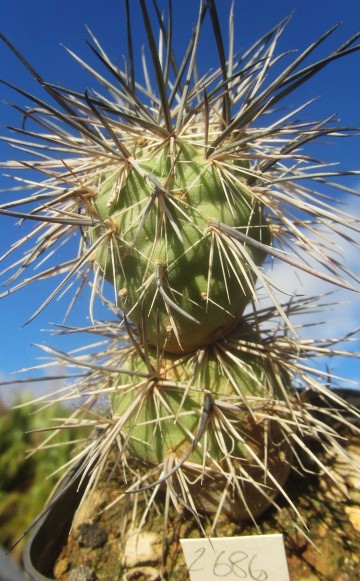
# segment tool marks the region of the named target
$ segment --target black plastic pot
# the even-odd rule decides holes
[[[65,543],[73,521],[74,515],[79,505],[88,481],[86,477],[79,488],[79,485],[82,475],[81,467],[78,467],[69,473],[54,497],[45,510],[45,514],[34,526],[25,545],[23,553],[23,561],[24,569],[32,581],[40,581],[53,580],[53,571],[56,560],[61,550]]]

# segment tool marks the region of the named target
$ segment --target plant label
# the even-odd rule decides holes
[[[209,581],[223,579],[227,581],[237,581],[241,579],[248,581],[290,581],[283,539],[281,534],[261,535],[224,538],[181,539],[181,542],[191,581]]]

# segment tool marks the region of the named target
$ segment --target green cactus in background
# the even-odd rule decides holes
[[[93,484],[114,445],[129,477],[126,493],[165,489],[177,507],[188,507],[198,520],[203,511],[232,514],[238,518],[258,517],[280,492],[288,499],[284,485],[291,467],[298,464],[297,448],[302,448],[322,471],[326,469],[304,444],[304,435],[318,439],[325,448],[337,447],[336,434],[326,425],[327,416],[340,413],[329,408],[348,407],[327,386],[328,377],[304,362],[308,357],[337,355],[333,343],[305,342],[298,336],[293,318],[319,302],[312,299],[281,301],[269,273],[271,261],[277,261],[346,289],[358,290],[356,277],[330,250],[334,234],[348,241],[359,229],[355,217],[337,208],[316,189],[344,174],[304,155],[303,146],[325,135],[335,136],[350,131],[325,121],[298,121],[305,104],[293,111],[275,111],[278,104],[330,62],[360,49],[354,36],[321,60],[304,63],[334,30],[328,31],[274,75],[273,68],[286,57],[276,54],[277,41],[287,23],[283,22],[239,56],[231,44],[227,56],[215,1],[199,2],[199,15],[185,54],[178,59],[172,45],[172,13],[161,17],[160,2],[154,2],[154,15],[145,0],[140,0],[152,70],[143,58],[143,84],[135,77],[129,2],[125,2],[129,36],[128,67],[123,70],[113,64],[93,35],[91,48],[112,78],[112,82],[74,55],[103,89],[82,94],[45,82],[24,57],[18,55],[56,105],[27,94],[33,105],[25,115],[40,128],[7,141],[33,150],[34,161],[5,163],[19,177],[20,169],[35,169],[43,178],[37,183],[23,179],[24,189],[34,189],[32,194],[1,204],[0,213],[34,221],[37,226],[6,253],[6,258],[30,243],[24,255],[15,258],[4,296],[29,284],[62,273],[63,279],[30,320],[75,280],[79,282],[71,307],[84,287],[90,287],[89,304],[93,327],[85,330],[97,334],[105,344],[79,356],[41,347],[61,363],[86,370],[86,378],[75,380],[58,397],[63,400],[84,397],[83,405],[73,415],[71,423],[98,429],[79,457]],[[197,56],[203,27],[212,26],[219,66],[203,76],[198,73]],[[107,304],[114,321],[97,323],[92,309],[97,296]],[[304,391],[316,391],[328,401],[328,408],[318,409],[300,394]],[[76,236],[78,244],[74,258],[61,261],[63,245],[72,245]],[[46,254],[51,258],[47,270],[31,273]],[[233,10],[229,11],[230,37],[234,40]],[[18,53],[8,40],[2,37],[13,52]],[[75,332],[69,326],[60,332]],[[160,34],[159,49],[154,40]],[[105,397],[109,407],[101,407]]]
[[[54,427],[62,423],[62,419],[69,414],[69,410],[57,405],[49,409],[39,410],[34,404],[30,404],[30,397],[20,399],[15,399],[15,408],[11,410],[4,408],[0,408],[0,542],[2,546],[10,549],[18,537],[20,532],[25,529],[31,519],[35,518],[42,509],[59,477],[57,472],[70,460],[75,448],[75,443],[80,444],[81,440],[75,442],[81,435],[76,427],[65,432],[59,429],[56,439],[57,445],[47,449],[44,445],[41,430],[52,421]],[[20,560],[22,554],[18,546],[14,555]],[[36,447],[40,448],[37,454],[33,453]]]

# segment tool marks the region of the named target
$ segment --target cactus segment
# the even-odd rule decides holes
[[[333,126],[331,118],[304,122],[298,116],[310,102],[287,112],[287,97],[327,65],[359,49],[355,35],[326,56],[303,67],[303,63],[335,29],[331,29],[276,73],[284,56],[274,50],[286,24],[282,22],[241,55],[230,42],[228,57],[219,49],[227,44],[214,18],[215,2],[204,2],[199,9],[199,18],[184,54],[178,55],[172,42],[172,12],[169,4],[168,25],[160,19],[157,31],[162,39],[157,52],[151,21],[146,18],[147,48],[153,66],[152,75],[145,56],[142,60],[143,73],[138,79],[132,50],[128,52],[129,68],[120,69],[107,55],[93,34],[89,46],[110,75],[110,79],[74,53],[70,53],[90,74],[95,86],[82,94],[47,82],[4,36],[0,37],[56,104],[49,103],[9,83],[11,88],[30,100],[33,129],[6,138],[10,145],[32,152],[32,159],[3,163],[6,172],[37,171],[39,179],[16,176],[15,193],[22,182],[27,193],[0,204],[0,213],[40,223],[0,257],[7,287],[0,298],[38,281],[62,274],[62,279],[27,322],[31,321],[75,280],[80,283],[69,308],[70,313],[83,287],[91,286],[90,317],[94,321],[95,296],[109,301],[101,274],[115,286],[111,299],[139,329],[143,338],[168,352],[183,353],[209,343],[230,332],[251,299],[257,303],[260,293],[266,293],[274,305],[279,306],[274,291],[277,287],[263,263],[266,257],[348,290],[358,290],[358,276],[340,264],[336,250],[349,241],[358,249],[359,226],[352,213],[337,206],[337,195],[327,200],[321,190],[324,185],[357,196],[357,189],[337,184],[338,178],[356,175],[358,170],[334,170],[331,164],[314,159],[306,144],[323,138],[354,134],[354,128]],[[198,49],[207,22],[217,38],[214,67],[202,75]],[[229,24],[234,33],[233,11],[229,11]],[[290,330],[294,331],[285,314],[279,310]],[[79,241],[75,251],[71,246],[75,235]]]
[[[223,354],[221,346],[222,341],[194,353],[181,356],[167,354],[158,363],[155,350],[148,350],[146,363],[135,347],[125,348],[122,360],[124,365],[115,382],[116,387],[111,398],[113,420],[121,423],[124,440],[130,453],[147,465],[164,466],[165,478],[169,461],[189,475],[200,474],[206,482],[220,478],[223,488],[227,479],[233,477],[242,483],[253,475],[258,483],[270,479],[265,470],[270,470],[277,484],[270,494],[271,487],[266,486],[265,494],[255,494],[256,506],[252,504],[251,495],[255,493],[254,486],[249,487],[246,503],[251,514],[262,512],[269,504],[269,498],[277,494],[288,474],[290,468],[284,458],[289,458],[289,447],[283,435],[278,420],[266,418],[264,411],[276,401],[284,401],[284,389],[291,390],[289,376],[282,370],[274,368],[258,356],[235,348]],[[200,504],[200,508],[214,512],[218,506],[220,493],[218,489],[211,503],[208,494],[206,503]],[[150,372],[147,380],[137,378],[132,372],[145,373],[152,366],[155,373]],[[244,504],[238,499],[238,511],[244,511]],[[264,468],[268,455],[272,459],[268,467]],[[127,376],[126,369],[132,374]],[[196,487],[193,494],[198,494]]]
[[[95,209],[103,224],[90,232],[96,241],[112,223],[115,251],[109,253],[106,239],[97,252],[97,259],[107,279],[119,288],[119,302],[126,315],[140,328],[146,325],[146,340],[153,345],[160,345],[165,351],[175,353],[188,352],[217,339],[236,324],[253,294],[256,277],[252,268],[245,258],[241,262],[232,260],[232,248],[221,244],[208,227],[208,220],[220,221],[265,244],[269,243],[270,235],[261,204],[245,187],[244,163],[220,162],[204,159],[204,148],[175,143],[171,154],[167,146],[140,156],[136,161],[140,169],[123,167],[110,179],[101,181],[94,202]],[[244,251],[256,265],[261,266],[266,252],[244,244]]]

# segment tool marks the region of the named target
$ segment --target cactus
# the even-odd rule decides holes
[[[254,505],[251,515],[256,516],[263,511],[270,501],[271,495],[277,493],[289,472],[289,465],[283,461],[290,447],[281,429],[280,416],[272,421],[265,417],[275,399],[281,409],[284,399],[283,391],[289,388],[289,379],[286,373],[274,364],[274,370],[258,354],[244,353],[240,346],[228,346],[219,341],[204,349],[178,358],[168,355],[158,359],[155,353],[148,352],[145,362],[134,347],[119,350],[119,358],[124,370],[115,380],[116,386],[111,400],[112,418],[123,425],[123,432],[129,451],[146,464],[154,466],[164,466],[163,481],[171,475],[183,471],[184,478],[196,479],[201,475],[208,483],[198,491],[197,507],[216,512],[218,497],[210,502],[211,479],[215,481],[217,493],[228,486],[231,479],[235,490],[245,485]],[[244,518],[247,504],[233,499],[226,512]],[[265,459],[272,480],[266,485],[264,471]],[[259,501],[256,494],[261,482],[266,490]],[[190,498],[196,493],[196,486],[189,482]],[[127,377],[126,369],[136,373]],[[137,377],[138,373],[145,375],[146,379]],[[255,483],[251,488],[248,480]]]
[[[320,470],[327,470],[303,442],[303,436],[315,437],[326,448],[337,448],[336,437],[325,420],[338,406],[349,409],[325,384],[328,378],[304,363],[306,357],[338,354],[334,346],[303,342],[298,334],[292,317],[308,308],[308,299],[281,302],[269,273],[271,261],[282,261],[294,268],[349,290],[357,290],[357,279],[330,250],[334,233],[347,241],[359,229],[353,215],[337,208],[316,189],[337,178],[352,172],[337,171],[304,155],[302,147],[326,134],[335,137],[350,131],[325,121],[301,122],[296,118],[306,105],[288,113],[273,112],[276,106],[308,79],[336,59],[359,50],[355,36],[322,59],[305,66],[304,62],[333,31],[324,34],[274,76],[266,77],[280,58],[274,54],[285,20],[239,57],[232,48],[226,57],[215,1],[199,2],[199,18],[179,66],[158,2],[154,2],[161,39],[158,51],[146,1],[139,0],[154,74],[150,75],[144,58],[144,86],[134,76],[131,29],[129,25],[129,69],[121,70],[112,63],[93,35],[91,48],[115,80],[114,84],[73,54],[107,93],[85,91],[84,95],[46,83],[5,37],[1,37],[57,104],[25,94],[35,105],[26,114],[41,127],[30,134],[35,161],[5,163],[16,172],[29,167],[47,176],[41,183],[22,181],[34,194],[0,205],[0,213],[38,222],[37,226],[6,253],[7,258],[29,242],[32,248],[15,260],[4,296],[38,280],[62,274],[64,278],[32,316],[30,321],[74,280],[80,281],[71,308],[83,289],[90,286],[89,307],[93,327],[86,330],[109,338],[103,351],[78,357],[43,346],[58,361],[87,370],[86,378],[74,383],[61,397],[68,400],[83,394],[84,404],[70,422],[98,428],[93,439],[76,458],[83,458],[93,483],[114,445],[130,481],[127,492],[144,493],[164,487],[176,506],[189,508],[198,520],[202,511],[257,518],[280,492],[290,502],[284,486],[290,468],[298,462],[298,448],[303,448]],[[199,77],[196,62],[202,29],[209,21],[216,41],[219,68]],[[110,308],[115,322],[97,323],[92,309],[97,296]],[[329,403],[317,419],[315,406],[300,394],[301,390],[318,392]],[[64,264],[61,259],[61,249],[78,238],[78,253]],[[51,264],[37,274],[23,275],[42,262],[46,254]],[[92,409],[107,396],[108,411]],[[128,2],[124,3],[130,26],[131,18]],[[230,30],[233,37],[233,15],[230,11]],[[19,144],[18,138],[8,138],[9,143]],[[20,145],[29,147],[26,135]]]
[[[251,261],[260,266],[266,255],[264,250],[250,247],[248,261],[226,264],[226,256],[217,245],[208,225],[210,218],[239,230],[264,245],[269,241],[269,228],[263,218],[263,206],[247,189],[241,161],[223,163],[206,159],[203,143],[188,145],[185,136],[175,139],[171,153],[166,142],[151,147],[151,135],[147,144],[144,138],[138,156],[136,145],[133,154],[137,166],[126,170],[126,162],[107,177],[103,177],[93,203],[94,210],[102,223],[92,235],[95,242],[111,225],[115,248],[112,253],[108,251],[108,237],[104,239],[98,249],[96,259],[107,279],[114,283],[118,291],[120,307],[140,327],[146,318],[146,337],[149,343],[171,353],[188,352],[213,341],[235,326],[253,293],[255,275],[250,267]]]

